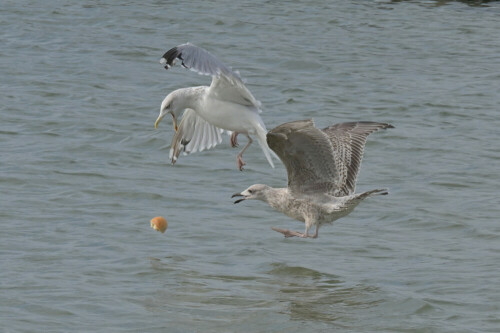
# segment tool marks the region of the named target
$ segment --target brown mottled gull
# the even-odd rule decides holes
[[[393,128],[390,124],[371,122],[351,122],[336,124],[321,130],[315,127],[312,120],[299,120],[280,125],[268,132],[267,139],[269,146],[279,157],[286,167],[288,178],[288,188],[274,188],[261,184],[252,185],[243,192],[234,194],[233,197],[243,197],[235,201],[235,204],[248,199],[255,199],[267,202],[270,206],[292,218],[305,222],[305,233],[276,228],[271,229],[282,233],[287,237],[299,236],[317,238],[320,225],[332,222],[349,214],[363,199],[376,194],[381,195],[388,194],[387,189],[378,189],[356,194],[355,189],[356,180],[360,167],[367,136],[371,133],[380,129]],[[312,225],[316,227],[314,235],[310,236],[308,232]]]
[[[245,164],[242,158],[243,154],[253,141],[251,135],[255,136],[263,151],[270,165],[275,168],[271,157],[272,153],[266,142],[266,127],[260,115],[260,104],[246,87],[238,73],[225,66],[221,61],[207,51],[192,44],[188,43],[173,48],[166,52],[160,61],[167,70],[175,64],[176,60],[180,60],[183,67],[188,68],[200,74],[212,76],[211,86],[188,87],[176,90],[167,95],[161,105],[160,113],[155,123],[155,129],[164,116],[168,114],[172,115],[176,133],[173,138],[170,153],[170,158],[173,165],[182,151],[186,154],[212,148],[222,141],[221,132],[225,130],[231,133],[231,145],[236,148],[238,134],[243,134],[248,138],[248,142],[237,156],[237,166],[241,171]],[[184,112],[181,122],[177,128],[177,120],[182,112]]]

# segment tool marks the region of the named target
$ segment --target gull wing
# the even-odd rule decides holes
[[[181,60],[182,66],[203,75],[218,76],[222,74],[228,76],[237,76],[217,58],[207,51],[190,43],[186,43],[175,47],[167,51],[163,56],[160,61],[167,70],[175,65],[177,59]]]
[[[280,158],[286,167],[288,176],[288,189],[295,194],[327,194],[335,196],[345,196],[354,193],[357,175],[359,171],[367,136],[371,133],[380,129],[393,128],[390,124],[371,122],[352,122],[336,124],[322,130],[315,128],[312,120],[301,120],[283,124],[271,130],[267,135],[267,139],[269,146]]]
[[[222,142],[221,133],[224,131],[205,121],[204,119],[197,115],[195,111],[191,109],[187,109],[184,113],[178,129],[173,138],[169,155],[169,157],[174,165],[181,152],[187,155],[187,154],[212,148]]]
[[[278,156],[284,164],[287,170],[288,178],[288,187],[291,192],[296,195],[309,194],[334,193],[338,188],[339,174],[336,168],[333,147],[326,133],[315,127],[313,121],[310,119],[290,122],[280,125],[268,132],[267,137],[267,141],[269,146]]]
[[[225,101],[231,102],[242,105],[255,108],[260,113],[261,102],[255,99],[255,98],[241,80],[234,80],[233,78],[222,75],[218,77],[213,77],[211,85],[209,89],[209,94],[215,98]]]
[[[212,76],[212,82],[209,90],[209,94],[218,99],[248,106],[252,106],[260,110],[260,104],[246,87],[238,73],[233,71],[222,63],[219,59],[204,49],[189,43],[186,43],[173,48],[166,52],[163,56],[160,61],[167,70],[175,65],[178,58],[181,62],[182,66],[203,75],[208,75]]]
[[[372,122],[349,122],[332,125],[322,130],[328,137],[333,147],[335,163],[339,177],[337,185],[339,195],[349,195],[355,192],[356,179],[359,171],[363,155],[366,141],[368,135],[380,129],[393,128],[391,124]]]

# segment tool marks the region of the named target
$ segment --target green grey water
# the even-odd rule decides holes
[[[4,1],[0,9],[0,187],[0,332],[498,332],[500,325],[500,225],[499,221],[500,121],[500,6],[499,2],[460,1],[195,1],[189,2],[135,1]],[[271,170],[257,144],[246,152],[246,171],[236,171],[236,150],[230,148],[228,138],[215,149],[180,158],[176,166],[169,165],[168,152],[173,129],[168,118],[156,131],[153,126],[162,100],[169,91],[183,87],[210,83],[210,79],[180,68],[164,71],[158,60],[168,48],[189,41],[205,48],[239,71],[263,107],[262,117],[269,128],[288,121],[312,117],[319,127],[342,121],[365,120],[390,122],[397,128],[370,136],[358,183],[358,191],[388,186],[391,195],[366,200],[350,215],[321,230],[317,240],[283,239],[271,226],[302,230],[303,226],[257,201],[233,205],[230,196],[256,182],[284,187],[287,175],[281,162]],[[156,215],[166,216],[170,227],[164,235],[149,228],[149,220]]]

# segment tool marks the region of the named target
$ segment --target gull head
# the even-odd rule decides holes
[[[256,184],[251,186],[242,192],[233,194],[231,198],[238,197],[242,197],[234,202],[235,204],[245,200],[249,200],[253,199],[265,201],[266,193],[267,191],[270,187],[266,185],[260,184]]]
[[[167,95],[163,101],[162,101],[160,109],[160,113],[155,123],[155,128],[157,128],[159,124],[165,115],[171,114],[175,130],[176,132],[178,128],[177,124],[177,120],[179,116],[185,108],[182,99],[182,95],[179,88],[179,90],[174,91]]]

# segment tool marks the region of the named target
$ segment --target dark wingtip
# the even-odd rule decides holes
[[[174,47],[166,52],[162,57],[160,60],[160,63],[165,66],[163,67],[167,70],[174,65],[176,57],[177,58],[181,58],[181,55],[177,47]]]
[[[162,59],[166,59],[164,60],[167,61],[170,50],[168,51],[167,52],[163,54]]]
[[[167,71],[170,67],[167,62],[167,59],[164,57],[163,56],[160,60],[160,64],[164,65],[164,67]]]

